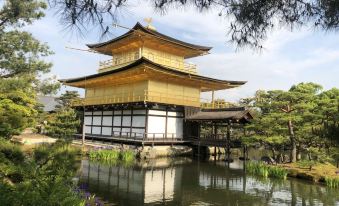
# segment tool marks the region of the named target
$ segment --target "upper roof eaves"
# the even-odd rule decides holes
[[[162,39],[163,40],[186,47],[191,49],[205,51],[203,52],[208,52],[212,47],[203,46],[189,43],[176,39],[172,37],[168,36],[156,31],[149,29],[148,29],[143,26],[138,22],[137,22],[135,26],[130,30],[124,34],[118,37],[112,39],[108,41],[99,43],[91,44],[86,44],[89,48],[93,49],[102,47],[108,45],[108,44],[116,42],[127,37],[137,30],[140,30],[144,32],[154,36]]]

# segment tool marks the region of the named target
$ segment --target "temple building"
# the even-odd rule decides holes
[[[168,142],[184,142],[185,138],[200,132],[190,129],[195,122],[214,119],[215,114],[211,113],[215,108],[227,113],[227,103],[211,101],[201,102],[201,93],[210,92],[238,87],[246,83],[245,81],[235,81],[216,79],[200,75],[197,70],[196,65],[186,63],[185,60],[194,57],[205,55],[210,51],[211,47],[197,45],[181,41],[158,32],[151,26],[144,26],[138,23],[126,33],[116,38],[105,42],[87,45],[91,51],[110,56],[109,60],[99,63],[99,68],[97,74],[75,78],[60,80],[66,85],[85,89],[85,97],[77,106],[84,109],[84,121],[86,138],[102,138],[117,141],[121,140],[145,143],[152,141],[164,144]],[[221,120],[239,118],[235,121],[245,121],[251,116],[242,109],[238,111],[232,110],[235,115],[228,118],[217,117]],[[201,114],[204,109],[208,109],[207,113]]]

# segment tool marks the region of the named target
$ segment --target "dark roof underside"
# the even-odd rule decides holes
[[[166,41],[170,42],[193,49],[205,51],[208,51],[213,48],[199,45],[192,44],[176,39],[158,32],[153,30],[148,29],[143,26],[138,22],[137,23],[131,30],[124,34],[118,37],[105,42],[93,44],[87,44],[88,47],[93,49],[94,48],[99,48],[108,44],[116,42],[130,35],[136,30],[140,30],[146,33],[162,39]]]
[[[246,81],[239,81],[221,80],[207,77],[193,74],[191,74],[173,69],[168,68],[164,66],[153,62],[143,57],[135,61],[130,64],[125,66],[118,69],[114,69],[109,71],[96,74],[87,76],[79,77],[80,78],[63,79],[59,80],[60,82],[67,83],[72,83],[85,80],[88,80],[116,73],[123,71],[125,71],[131,68],[135,67],[144,63],[145,64],[149,64],[155,66],[159,69],[164,71],[183,76],[187,76],[187,77],[208,81],[212,81],[212,82],[236,85],[242,85],[246,83]]]

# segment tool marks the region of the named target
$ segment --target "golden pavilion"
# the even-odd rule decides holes
[[[84,121],[86,137],[114,139],[131,139],[138,141],[157,140],[164,143],[166,139],[178,140],[190,135],[186,134],[186,119],[191,121],[200,119],[194,119],[194,115],[202,116],[207,120],[212,117],[199,113],[204,109],[212,110],[216,107],[220,110],[223,106],[213,101],[209,102],[201,102],[201,93],[227,89],[237,87],[247,83],[243,81],[233,81],[216,79],[199,75],[196,66],[185,62],[186,59],[208,54],[211,47],[202,46],[188,43],[157,32],[153,26],[144,26],[138,23],[126,33],[116,38],[105,42],[87,45],[90,50],[105,55],[111,56],[110,60],[99,63],[98,73],[83,77],[60,80],[66,85],[85,89],[85,97],[78,106],[85,109],[84,116]]]

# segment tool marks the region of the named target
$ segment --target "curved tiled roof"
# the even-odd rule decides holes
[[[235,107],[233,108],[217,109],[203,110],[196,113],[186,118],[186,120],[193,121],[210,121],[208,120],[218,121],[233,120],[238,121],[242,120],[246,121],[250,121],[253,117],[248,109],[247,109],[243,107]]]
[[[118,37],[105,42],[92,44],[87,44],[88,47],[92,49],[97,48],[108,45],[108,44],[116,42],[127,37],[137,30],[140,30],[148,34],[153,35],[153,36],[169,42],[193,49],[197,50],[206,51],[206,52],[213,48],[211,47],[210,47],[198,45],[188,43],[174,38],[163,34],[153,30],[146,28],[143,26],[138,22],[137,23],[131,30],[124,34]]]
[[[239,86],[244,84],[247,82],[245,81],[239,81],[221,80],[193,74],[188,73],[177,70],[171,69],[159,64],[153,62],[143,57],[127,65],[120,68],[104,72],[86,76],[76,78],[64,79],[59,80],[60,82],[67,83],[72,83],[85,80],[88,80],[108,75],[124,71],[142,64],[145,63],[155,66],[160,70],[179,75],[197,79],[202,80],[209,81],[217,83],[226,84],[230,84]]]

